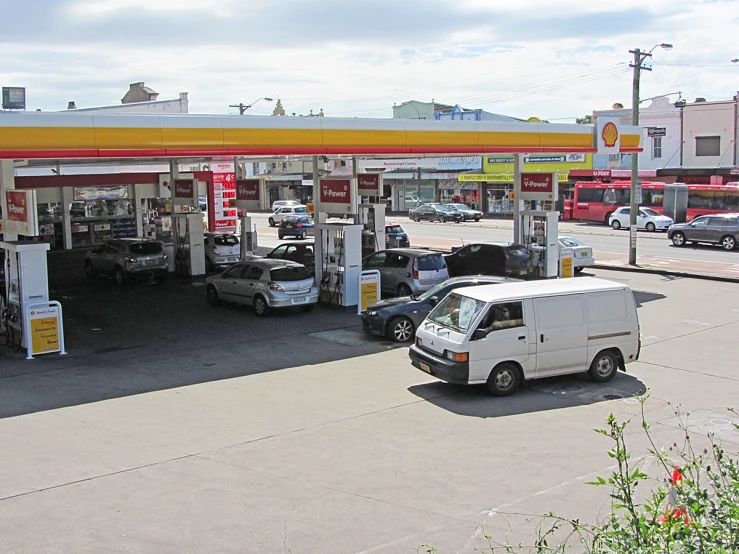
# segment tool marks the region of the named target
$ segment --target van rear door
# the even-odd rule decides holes
[[[572,373],[587,370],[587,360],[588,332],[582,295],[574,294],[573,295],[545,297],[533,299],[536,324],[536,378]]]

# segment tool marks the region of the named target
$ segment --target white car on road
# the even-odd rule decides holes
[[[640,208],[637,217],[637,229],[644,229],[651,232],[658,230],[666,231],[674,222],[672,218],[663,215],[651,208]],[[621,207],[614,212],[609,219],[609,223],[613,229],[617,230],[623,228],[628,229],[630,225],[630,207]]]
[[[269,216],[268,221],[269,226],[272,227],[279,226],[280,223],[285,216],[298,215],[309,215],[307,206],[298,204],[287,206],[279,207]]]
[[[575,272],[581,272],[585,267],[593,265],[595,261],[594,258],[592,248],[583,244],[583,243],[576,239],[571,237],[559,237],[558,242],[559,242],[560,250],[563,248],[571,248],[574,254],[573,267]]]

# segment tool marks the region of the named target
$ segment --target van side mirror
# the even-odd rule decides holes
[[[439,300],[437,296],[433,296],[428,299],[428,303],[433,306],[435,306],[438,304]]]
[[[480,340],[486,338],[488,334],[487,330],[483,329],[476,329],[473,333],[471,340]]]

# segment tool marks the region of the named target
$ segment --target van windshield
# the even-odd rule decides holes
[[[484,308],[485,306],[484,302],[477,300],[452,292],[439,303],[432,311],[427,318],[433,322],[453,329],[463,333],[468,331]]]

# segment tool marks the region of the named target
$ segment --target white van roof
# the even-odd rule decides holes
[[[508,301],[531,297],[564,295],[569,294],[605,291],[623,290],[629,288],[627,285],[603,279],[591,277],[547,280],[515,283],[509,283],[504,286],[496,285],[482,285],[455,289],[455,293],[485,302]]]

